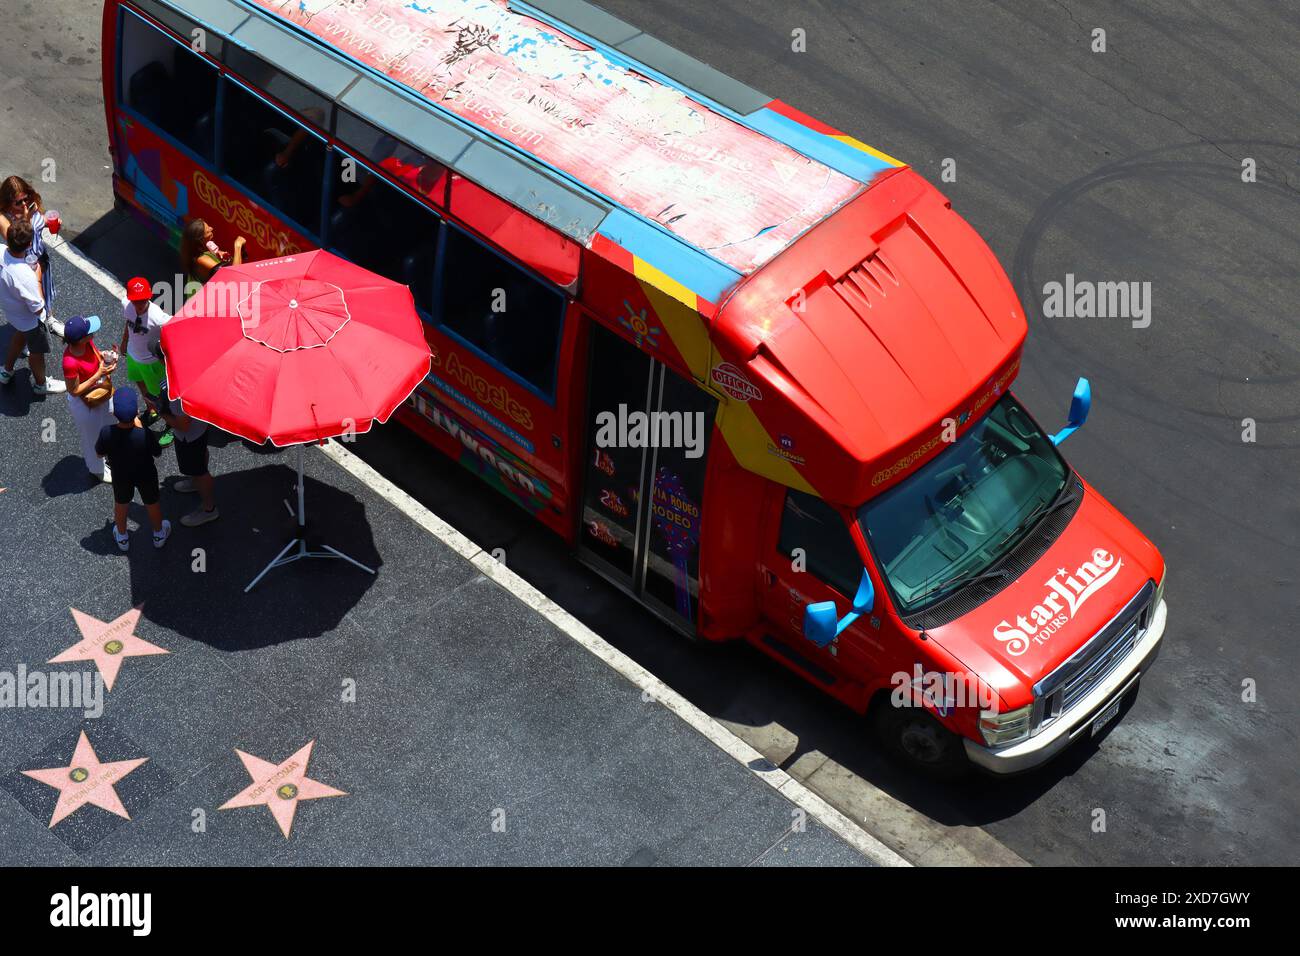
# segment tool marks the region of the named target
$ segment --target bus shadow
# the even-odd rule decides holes
[[[942,783],[924,778],[890,760],[874,740],[868,722],[746,643],[717,644],[686,640],[632,599],[580,564],[562,539],[537,524],[520,509],[506,506],[498,493],[403,429],[386,429],[361,437],[350,449],[485,549],[503,548],[507,565],[547,596],[710,715],[726,723],[754,731],[743,735],[773,742],[769,750],[782,768],[798,772],[827,758],[920,814],[946,826],[981,826],[1012,817],[1083,766],[1097,749],[1095,741],[1081,741],[1041,769],[1005,778],[974,771],[958,781]]]

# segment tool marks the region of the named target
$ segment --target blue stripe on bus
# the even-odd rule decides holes
[[[640,217],[621,208],[616,208],[607,215],[598,232],[674,279],[699,296],[712,303],[720,302],[724,293],[741,278],[741,274],[682,241],[679,237],[667,234]]]
[[[765,107],[746,117],[745,122],[756,130],[835,170],[863,183],[870,183],[880,172],[897,167],[877,157],[803,125],[769,108]]]

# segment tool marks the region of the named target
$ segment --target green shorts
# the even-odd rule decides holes
[[[126,356],[128,381],[142,383],[149,394],[155,396],[159,394],[161,383],[164,377],[164,364],[160,361],[145,363],[139,362],[128,354]]]

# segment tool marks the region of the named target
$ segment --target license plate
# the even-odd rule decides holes
[[[1091,735],[1095,736],[1110,722],[1116,717],[1120,709],[1122,702],[1122,697],[1119,697],[1095,718],[1091,728]]]

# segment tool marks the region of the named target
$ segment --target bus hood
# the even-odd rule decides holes
[[[1101,629],[1150,581],[1160,581],[1165,563],[1154,545],[1085,482],[1083,499],[1074,517],[1042,557],[1005,589],[961,618],[926,633],[998,692],[1009,710],[1031,703],[1033,684],[1053,671]]]
[[[860,502],[878,493],[942,449],[941,433],[955,422],[958,433],[979,417],[1016,376],[1027,322],[1007,277],[990,249],[932,185],[908,168],[883,174],[861,195],[811,231],[738,288],[724,304],[714,323],[715,377],[766,433],[742,430],[736,401],[727,402],[719,422],[744,467],[840,503]]]

